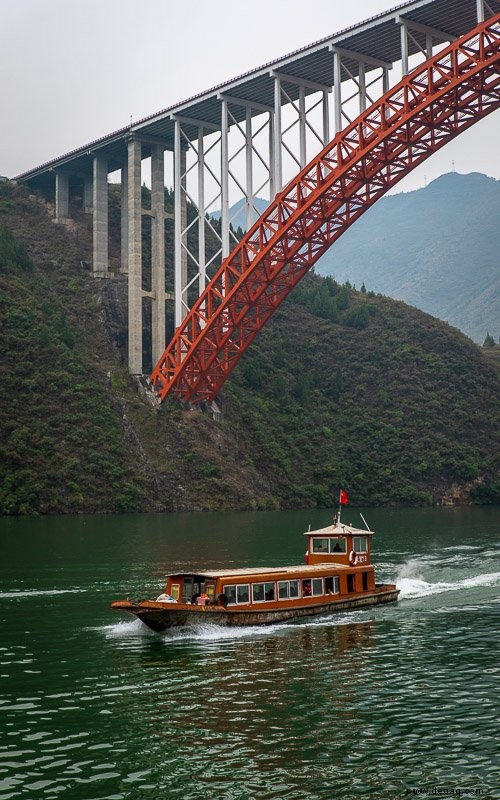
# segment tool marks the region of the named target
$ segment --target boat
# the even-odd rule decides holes
[[[305,564],[294,566],[207,570],[167,574],[164,590],[156,599],[135,601],[130,599],[111,602],[111,608],[132,614],[154,631],[161,632],[173,627],[209,623],[224,626],[248,626],[263,625],[364,608],[397,601],[399,591],[394,584],[377,583],[371,559],[371,545],[373,534],[364,520],[366,528],[358,528],[342,523],[339,513],[328,527],[306,532],[307,542]]]

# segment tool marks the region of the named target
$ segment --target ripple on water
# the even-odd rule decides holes
[[[496,641],[493,606],[499,575],[486,559],[481,570],[481,549],[447,548],[446,559],[413,557],[400,569],[401,602],[394,606],[264,628],[226,629],[214,626],[177,630],[158,636],[137,620],[98,624],[108,616],[81,615],[81,623],[62,624],[48,644],[43,623],[33,624],[24,650],[10,644],[0,651],[7,677],[0,708],[7,733],[0,742],[0,800],[140,800],[195,797],[259,800],[311,800],[400,797],[411,787],[475,788],[493,786],[498,777],[497,747],[499,700],[495,687],[499,670],[494,654]],[[389,557],[380,560],[389,576],[397,570]],[[62,594],[53,608],[62,609],[74,601]],[[25,675],[22,670],[32,661],[41,674]],[[94,608],[102,608],[101,592]]]

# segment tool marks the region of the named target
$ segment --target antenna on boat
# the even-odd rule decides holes
[[[359,512],[362,519],[365,525],[366,529],[370,532],[371,532],[371,530],[364,517],[362,513],[360,512]]]

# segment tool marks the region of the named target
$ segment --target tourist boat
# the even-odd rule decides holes
[[[210,623],[225,626],[244,626],[276,623],[361,608],[397,601],[399,591],[394,584],[376,584],[374,569],[371,563],[371,542],[374,531],[352,527],[341,522],[339,513],[331,526],[305,533],[307,544],[305,564],[296,566],[208,570],[168,574],[164,591],[156,600],[121,600],[112,602],[112,608],[132,614],[153,630],[159,632],[172,627]]]

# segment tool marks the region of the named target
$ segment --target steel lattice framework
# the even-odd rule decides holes
[[[452,139],[500,106],[500,13],[479,25],[408,75],[335,137],[280,193],[225,260],[180,326],[151,375],[151,379],[161,399],[170,393],[188,402],[212,401],[246,349],[275,310],[304,275],[353,222],[409,172]]]

